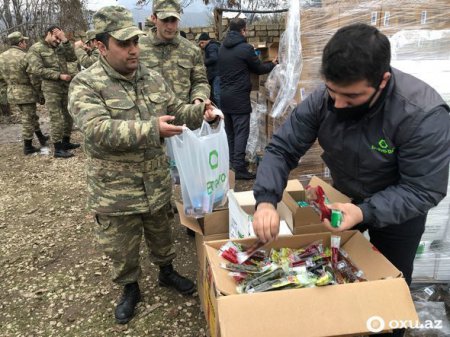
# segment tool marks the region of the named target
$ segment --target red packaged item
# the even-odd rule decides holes
[[[330,209],[325,205],[329,203],[325,195],[325,193],[322,187],[320,186],[313,187],[309,186],[307,186],[307,197],[312,205],[316,210],[319,213],[321,221],[323,221],[326,219],[331,220],[331,209]]]

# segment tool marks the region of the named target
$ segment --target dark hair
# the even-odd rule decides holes
[[[374,27],[364,24],[353,24],[345,27],[338,30],[325,46],[322,57],[321,73],[325,80],[342,85],[348,85],[363,80],[367,80],[371,86],[376,87],[381,82],[383,74],[390,70],[390,60],[391,56],[390,45],[388,38]]]
[[[96,33],[95,40],[97,40],[98,42],[102,42],[106,47],[107,48],[109,48],[109,39],[111,35],[109,33],[105,32],[97,34]]]
[[[180,36],[184,37],[182,38],[187,38],[186,32],[185,32],[181,30],[179,33],[180,33]]]
[[[49,34],[47,33],[52,33],[54,29],[58,29],[62,30],[61,29],[59,26],[55,25],[50,25],[52,26],[48,26],[45,32],[44,37],[44,38]]]
[[[230,21],[229,30],[231,31],[235,31],[240,32],[241,30],[246,28],[246,22],[244,19],[240,18],[235,18]]]
[[[19,40],[21,41],[17,41],[9,44],[12,46],[17,46],[23,41],[25,40],[23,39]]]

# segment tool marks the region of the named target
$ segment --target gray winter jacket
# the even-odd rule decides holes
[[[425,83],[412,76],[392,68],[392,76],[386,89],[383,103],[376,109],[358,121],[337,122],[335,114],[327,108],[328,95],[325,86],[321,86],[293,111],[287,120],[274,135],[266,150],[262,163],[259,167],[254,189],[254,193],[257,203],[269,202],[275,205],[281,199],[290,171],[298,165],[298,161],[312,145],[317,138],[324,151],[322,158],[330,170],[335,188],[350,197],[363,211],[364,223],[377,227],[383,227],[393,224],[400,224],[410,219],[425,213],[432,207],[438,204],[446,195],[448,181],[450,154],[450,109],[436,91]]]

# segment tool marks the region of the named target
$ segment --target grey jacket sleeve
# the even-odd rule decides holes
[[[363,222],[378,227],[382,227],[392,224],[399,224],[425,213],[431,208],[435,206],[445,197],[447,190],[450,154],[450,119],[449,112],[441,106],[432,110],[421,122],[409,140],[398,148],[397,156],[400,178],[399,183],[381,191],[364,200],[362,204],[358,205],[362,210],[364,218]]]
[[[275,206],[281,200],[283,191],[285,189],[290,171],[296,167],[299,160],[313,144],[316,139],[320,123],[319,113],[321,109],[323,90],[317,90],[312,94],[294,110],[286,121],[274,135],[271,141],[265,150],[262,162],[258,168],[257,177],[253,189],[257,205],[262,202],[267,202],[271,203]]]

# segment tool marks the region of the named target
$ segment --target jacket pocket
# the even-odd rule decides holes
[[[106,99],[105,104],[110,113],[112,119],[122,119],[126,120],[128,119],[132,120],[136,118],[140,114],[137,114],[137,108],[135,103],[130,99],[126,95],[119,98],[113,99]]]
[[[149,111],[150,110],[154,115],[158,116],[162,116],[168,114],[167,110],[168,100],[167,94],[164,92],[160,92],[158,93],[153,93],[149,95],[145,96],[148,98],[149,102],[146,103],[150,105]]]

